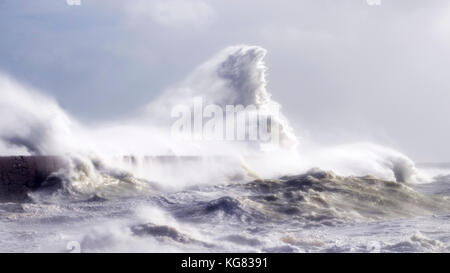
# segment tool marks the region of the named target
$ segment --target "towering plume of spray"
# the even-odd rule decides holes
[[[95,192],[106,185],[128,185],[143,185],[137,177],[171,186],[205,183],[225,183],[233,180],[251,179],[298,173],[313,167],[335,170],[340,175],[363,175],[368,174],[400,181],[412,181],[415,173],[414,163],[401,153],[373,144],[357,144],[326,148],[305,149],[299,145],[302,152],[298,154],[298,137],[294,134],[287,118],[281,114],[279,104],[271,99],[271,95],[266,88],[266,67],[263,61],[267,51],[261,47],[241,45],[227,48],[197,68],[182,82],[163,92],[160,97],[148,104],[142,113],[130,119],[96,124],[95,128],[80,124],[66,114],[54,100],[22,86],[4,76],[0,76],[0,153],[4,155],[17,154],[56,155],[69,155],[70,167],[63,175],[77,191]],[[179,104],[192,105],[196,97],[201,97],[204,105],[216,105],[224,109],[228,105],[255,106],[250,110],[246,108],[241,114],[246,114],[256,109],[271,119],[271,125],[278,129],[279,141],[274,149],[264,149],[265,146],[248,142],[230,141],[182,141],[172,138],[170,127],[173,122],[171,110]],[[163,156],[188,155],[200,156],[196,162],[157,160],[145,158],[148,156]],[[125,164],[122,156],[131,156],[133,164]],[[211,155],[226,155],[226,158],[202,158]]]
[[[179,85],[167,90],[155,101],[147,106],[149,117],[159,117],[166,123],[170,114],[168,110],[179,104],[194,105],[193,98],[201,98],[204,105],[216,105],[224,109],[228,106],[242,106],[247,109],[237,114],[245,114],[256,109],[259,113],[267,116],[271,120],[268,130],[277,128],[279,135],[279,148],[295,152],[298,142],[288,121],[281,112],[281,105],[271,99],[271,95],[266,88],[266,67],[264,61],[266,50],[257,46],[240,45],[226,48],[208,61],[201,65]],[[230,144],[223,141],[223,145]],[[246,108],[253,105],[255,108]]]
[[[266,67],[263,61],[267,51],[261,47],[241,45],[226,48],[208,61],[198,67],[185,81],[163,93],[160,98],[148,105],[148,112],[151,117],[160,117],[163,112],[162,121],[167,122],[168,115],[167,110],[178,104],[193,104],[192,98],[202,97],[204,104],[216,104],[223,108],[227,105],[254,105],[259,109],[266,109],[268,115],[274,118],[275,124],[279,126],[280,140],[277,149],[264,154],[256,153],[259,157],[245,160],[248,166],[261,176],[268,176],[280,174],[287,172],[292,173],[304,171],[311,167],[317,167],[334,170],[338,173],[344,175],[363,175],[370,174],[381,178],[407,182],[412,182],[416,180],[416,170],[413,161],[404,155],[394,150],[371,143],[360,143],[330,147],[301,147],[302,153],[298,154],[298,137],[294,134],[287,118],[278,111],[281,107],[278,103],[271,99],[271,95],[266,88]],[[201,155],[203,150],[214,151],[224,147],[233,153],[238,154],[244,150],[240,146],[238,151],[223,141],[221,144],[214,147],[204,142],[197,150]],[[292,153],[278,153],[281,151],[291,151]],[[271,110],[277,110],[276,114]]]
[[[166,90],[154,101],[148,104],[143,113],[125,122],[113,124],[96,131],[104,141],[101,145],[112,147],[129,147],[124,153],[133,155],[135,168],[130,171],[151,180],[164,180],[172,185],[180,184],[224,182],[247,177],[251,180],[260,175],[273,175],[283,173],[287,166],[296,165],[294,160],[284,159],[287,164],[273,164],[276,156],[296,156],[297,139],[288,121],[280,112],[280,105],[271,99],[271,95],[266,88],[266,68],[263,60],[267,51],[261,47],[244,45],[226,48],[208,61],[198,67],[180,83]],[[197,114],[193,106],[199,97],[204,107],[214,105],[225,111],[227,106],[241,106],[245,109],[236,113],[236,123],[239,115],[243,116],[252,111],[257,111],[270,119],[270,130],[278,130],[279,141],[270,147],[270,159],[262,149],[266,143],[261,141],[240,141],[224,139],[213,141],[205,139],[179,139],[172,134],[171,127],[174,122],[172,110],[181,104],[187,106],[190,114]],[[152,160],[152,171],[148,170],[145,155],[198,156],[197,161],[184,162],[174,161],[169,164],[161,164],[156,160]],[[243,159],[243,156],[258,156],[257,160]],[[278,166],[276,170],[267,166]],[[127,137],[123,137],[125,131]],[[225,123],[231,122],[227,119]]]

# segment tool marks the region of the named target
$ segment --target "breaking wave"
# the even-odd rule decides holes
[[[157,184],[160,188],[171,189],[194,185],[219,184],[239,181],[243,182],[305,172],[313,167],[331,170],[340,175],[373,175],[379,178],[404,182],[415,182],[419,177],[413,161],[399,152],[372,143],[345,145],[327,148],[321,147],[311,152],[299,153],[297,136],[285,115],[270,112],[273,106],[281,110],[281,105],[274,101],[266,87],[266,68],[264,61],[266,50],[257,46],[240,45],[227,48],[197,68],[181,83],[164,91],[160,97],[148,104],[141,113],[130,119],[98,124],[94,127],[82,124],[66,113],[55,100],[4,76],[0,76],[0,154],[7,155],[21,154],[38,155],[54,155],[67,157],[67,168],[57,173],[71,190],[93,194],[108,187],[119,193],[130,185],[138,191],[143,188],[152,188]],[[190,102],[195,96],[201,96],[207,104],[226,105],[254,105],[258,108],[269,110],[265,113],[280,127],[280,141],[277,149],[256,149],[247,143],[198,141],[178,141],[170,136],[170,109],[177,104]]]
[[[166,90],[132,119],[98,123],[95,127],[79,122],[64,111],[55,100],[4,76],[0,76],[0,155],[53,156],[62,160],[62,167],[47,177],[40,188],[28,194],[32,202],[0,202],[0,222],[8,237],[4,247],[9,251],[37,250],[70,251],[72,244],[59,246],[56,242],[66,242],[68,238],[80,244],[82,251],[186,251],[190,252],[217,251],[271,252],[330,251],[448,251],[448,232],[436,239],[436,226],[448,226],[450,180],[440,167],[424,173],[405,155],[392,149],[371,143],[355,143],[329,147],[305,147],[294,132],[287,117],[271,110],[281,109],[281,105],[273,100],[266,86],[265,50],[261,47],[241,45],[227,48],[197,68],[180,83]],[[168,124],[172,123],[170,109],[179,104],[189,104],[200,95],[206,104],[255,106],[264,112],[280,130],[279,146],[268,147],[260,143],[239,142],[189,141],[172,138]],[[20,177],[27,161],[22,156],[14,164],[12,173],[0,174],[0,182],[11,183],[11,178]],[[416,221],[432,232],[426,234],[416,231]],[[33,159],[32,168],[43,164],[38,158]],[[422,223],[417,217],[427,217]],[[343,235],[348,243],[341,243]],[[415,182],[436,181],[428,184]]]

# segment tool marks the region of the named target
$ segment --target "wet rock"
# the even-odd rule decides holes
[[[178,242],[183,243],[188,243],[192,242],[192,239],[191,239],[186,235],[180,233],[174,228],[168,226],[162,225],[157,225],[150,223],[138,225],[131,227],[131,230],[135,235],[140,236],[166,237]]]
[[[144,224],[141,224],[133,226],[130,228],[133,234],[137,236],[151,236],[157,238],[163,238],[170,239],[179,243],[185,244],[189,244],[198,245],[203,247],[210,248],[216,247],[215,245],[195,239],[185,234],[180,232],[176,229],[172,227],[164,225],[156,225],[152,223],[148,223]]]

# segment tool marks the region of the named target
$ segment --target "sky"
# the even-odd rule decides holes
[[[366,0],[301,0],[297,1],[241,0],[81,0],[81,5],[68,5],[66,0],[0,0],[0,71],[57,99],[61,106],[77,119],[87,123],[121,118],[131,115],[154,99],[167,88],[181,81],[197,66],[227,46],[239,44],[259,45],[267,49],[268,89],[283,106],[283,112],[291,120],[299,135],[318,143],[331,145],[360,141],[372,141],[398,149],[416,161],[423,162],[450,161],[450,128],[448,119],[450,115],[450,2],[445,0],[382,0],[380,5],[369,5]]]

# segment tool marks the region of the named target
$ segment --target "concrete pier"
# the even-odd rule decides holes
[[[57,179],[47,179],[51,174],[66,166],[67,162],[64,158],[56,156],[0,156],[0,202],[19,201],[23,201],[27,199],[27,193],[52,184],[58,183]],[[123,163],[133,165],[144,164],[151,168],[153,164],[188,164],[194,162],[200,162],[203,160],[233,160],[238,160],[233,158],[225,156],[212,156],[208,157],[192,156],[146,156],[139,158],[132,156],[123,156]]]
[[[64,162],[61,158],[54,156],[9,156],[5,157],[0,157],[0,202],[17,201],[22,201],[27,199],[27,193],[40,187],[52,173],[57,171],[64,166]]]

